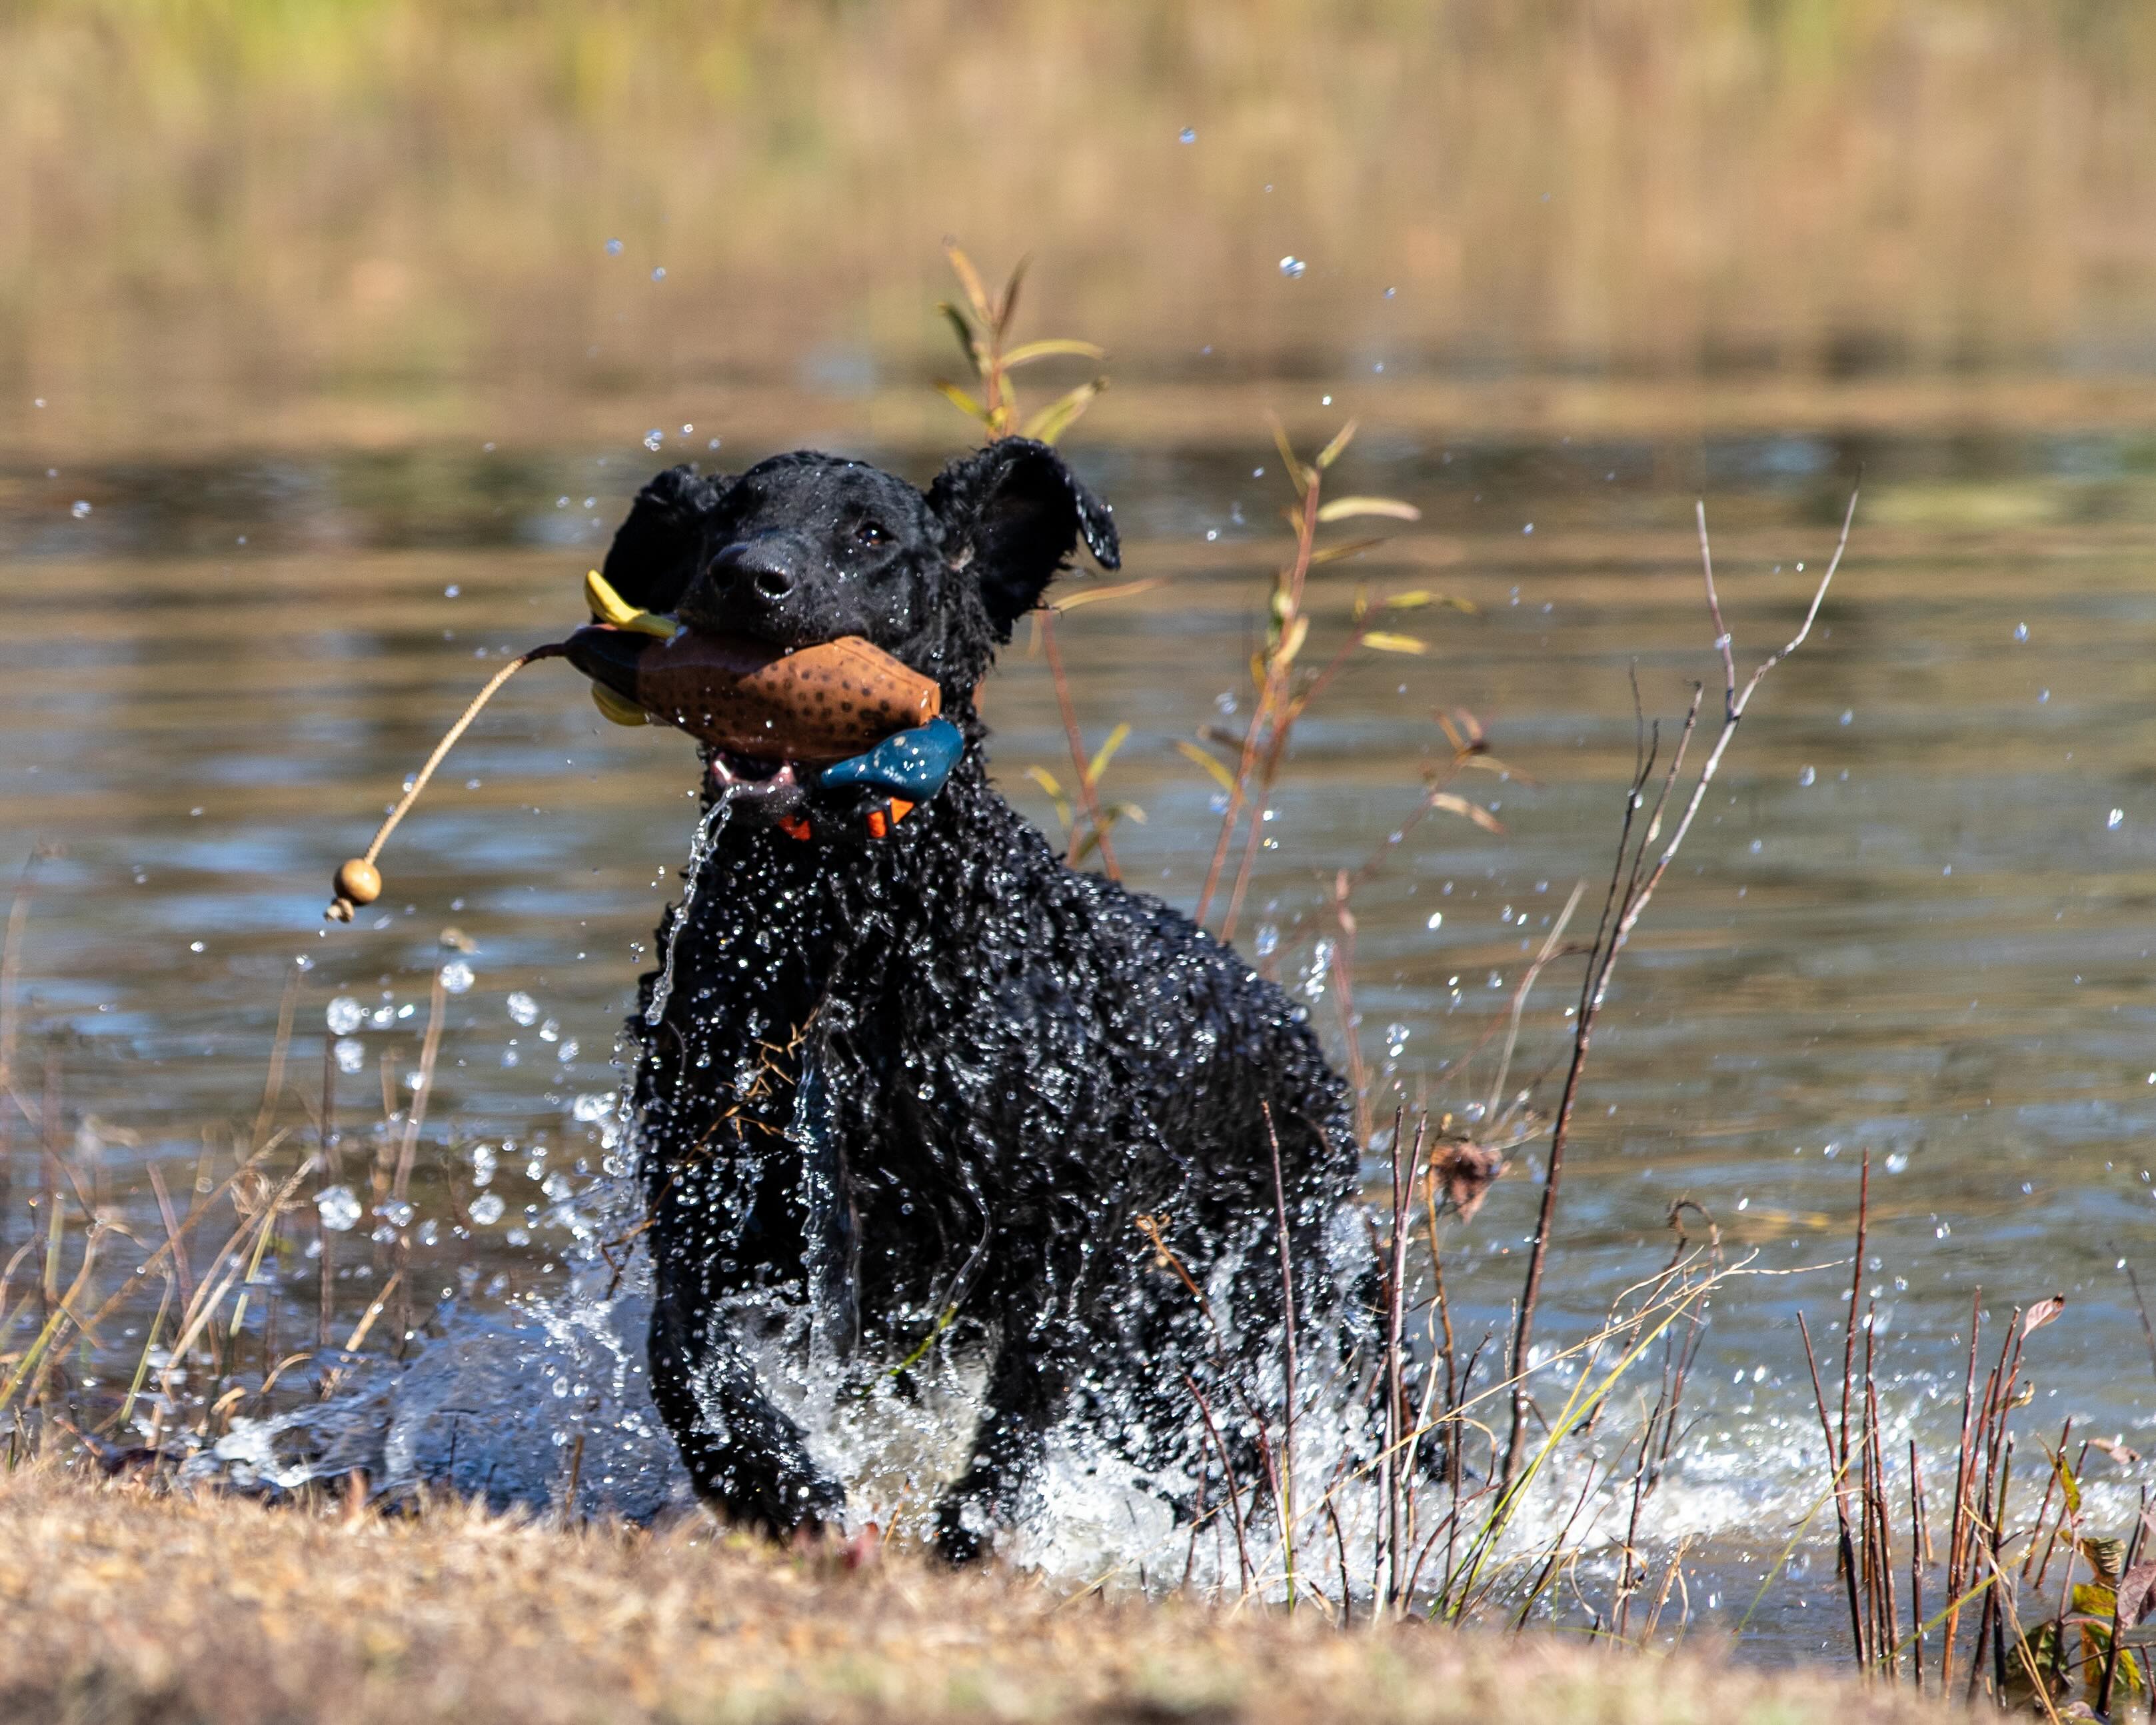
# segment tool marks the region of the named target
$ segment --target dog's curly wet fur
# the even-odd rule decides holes
[[[1353,1324],[1357,1159],[1344,1090],[1296,1006],[1235,953],[1161,901],[1069,867],[991,785],[973,696],[994,653],[1082,541],[1104,567],[1119,562],[1113,517],[1047,446],[1014,438],[950,464],[926,493],[867,465],[808,453],[775,457],[731,480],[675,468],[650,482],[618,534],[604,573],[627,598],[689,624],[796,647],[858,634],[934,680],[967,747],[947,783],[879,840],[865,836],[855,793],[771,792],[773,763],[706,757],[705,855],[658,936],[666,968],[645,978],[639,1016],[641,1168],[657,1289],[649,1351],[653,1390],[699,1489],[737,1519],[778,1532],[832,1522],[845,1499],[761,1378],[750,1332],[791,1312],[797,1348],[822,1371],[889,1372],[930,1338],[986,1356],[984,1404],[969,1463],[937,1507],[938,1543],[952,1558],[973,1556],[1022,1513],[1050,1430],[1081,1420],[1142,1467],[1192,1466],[1190,1383],[1214,1387],[1276,1357],[1281,1308],[1274,1135],[1301,1324]],[[1168,1248],[1208,1293],[1203,1308],[1137,1224],[1157,1217]],[[779,809],[812,821],[806,842],[775,825]]]

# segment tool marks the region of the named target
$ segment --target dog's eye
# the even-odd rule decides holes
[[[854,530],[855,541],[862,547],[871,549],[880,548],[889,542],[890,536],[886,529],[879,522],[870,520],[860,522]]]

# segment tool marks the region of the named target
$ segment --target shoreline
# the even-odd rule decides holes
[[[391,1517],[327,1499],[275,1509],[220,1494],[159,1491],[33,1461],[0,1477],[0,1721],[272,1722],[668,1720],[1101,1720],[1510,1722],[1714,1720],[1716,1725],[1885,1725],[1948,1717],[1935,1703],[1820,1671],[1739,1670],[1703,1653],[1609,1652],[1559,1638],[1397,1625],[1341,1631],[1316,1613],[1063,1594],[1009,1570],[951,1574],[901,1549],[779,1549],[690,1514],[654,1530],[499,1516],[447,1499]]]

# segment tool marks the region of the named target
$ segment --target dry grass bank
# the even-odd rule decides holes
[[[1745,1673],[1696,1659],[1599,1654],[1576,1645],[1411,1628],[1341,1634],[1317,1618],[1060,1597],[1022,1579],[932,1572],[899,1555],[861,1569],[721,1537],[699,1520],[655,1534],[621,1528],[555,1529],[445,1505],[404,1519],[151,1494],[33,1465],[0,1478],[0,1721],[261,1724],[289,1721],[500,1722],[1014,1719],[1473,1722],[1473,1725],[1712,1721],[1714,1725],[1876,1725],[1947,1717],[1898,1696],[1817,1675]]]
[[[0,10],[0,416],[95,389],[151,422],[177,402],[422,395],[441,382],[547,377],[605,391],[670,380],[798,382],[844,393],[888,368],[945,362],[938,234],[958,232],[993,265],[1029,249],[1047,262],[1032,311],[1110,345],[1122,380],[1323,370],[1326,381],[1427,355],[1472,368],[1835,372],[2145,356],[2147,305],[2156,289],[2156,12],[2126,5],[2035,9],[1992,0],[1295,0],[918,4],[437,3],[437,0],[32,0]]]

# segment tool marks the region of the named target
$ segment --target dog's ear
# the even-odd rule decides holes
[[[973,572],[998,638],[1006,640],[1018,618],[1034,607],[1081,536],[1095,561],[1107,571],[1120,567],[1119,540],[1111,510],[1080,481],[1051,446],[1029,439],[1007,438],[947,465],[927,493],[930,507],[943,523],[947,552],[954,563]]]
[[[701,477],[686,465],[660,472],[641,490],[613,540],[601,572],[615,591],[632,603],[657,613],[674,610],[698,572],[704,519],[715,509],[726,482],[721,476]]]

